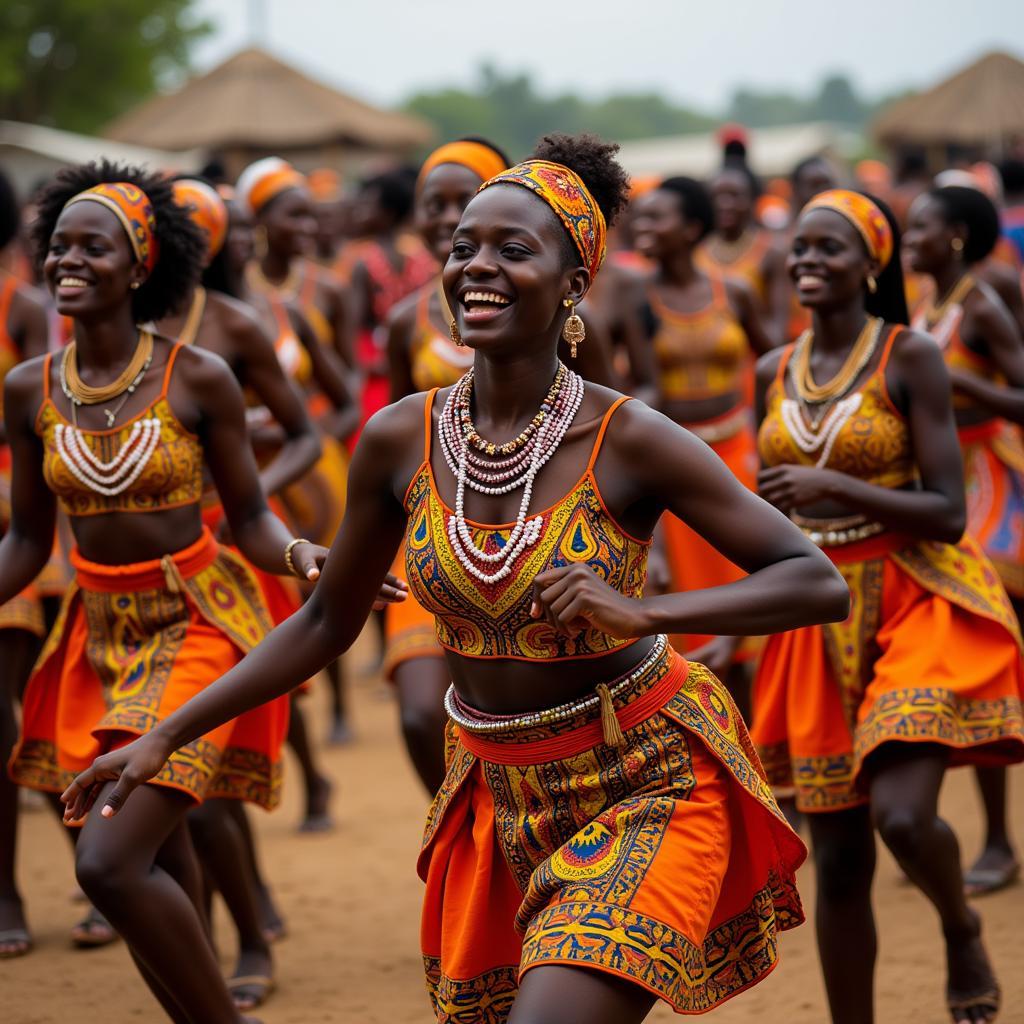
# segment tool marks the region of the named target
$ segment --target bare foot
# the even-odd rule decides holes
[[[986,1024],[996,1018],[1000,1004],[1000,990],[981,938],[980,918],[975,911],[969,910],[974,924],[965,932],[954,935],[946,934],[948,980],[947,985],[947,1000],[952,1019],[957,1024]]]
[[[82,920],[72,928],[70,935],[73,945],[79,949],[97,948],[105,946],[117,941],[119,936],[104,916],[95,907],[90,906],[87,914]]]
[[[334,786],[325,776],[317,776],[307,794],[306,816],[299,828],[299,832],[325,832],[333,830],[335,824],[329,812],[329,806]]]
[[[243,1012],[254,1009],[264,1004],[274,990],[273,963],[269,950],[242,950],[233,975],[226,982],[236,1007]]]
[[[11,959],[23,956],[32,949],[32,939],[28,930],[20,897],[16,895],[0,897],[0,959]]]
[[[1021,866],[1011,846],[1007,842],[987,845],[975,862],[964,874],[965,893],[970,897],[994,893],[1011,885],[1019,879]]]

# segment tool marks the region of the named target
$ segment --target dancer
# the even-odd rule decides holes
[[[923,193],[911,206],[905,244],[913,270],[928,277],[939,300],[930,302],[915,315],[913,327],[930,333],[942,351],[954,385],[954,409],[963,458],[967,503],[967,526],[995,567],[1011,599],[1019,622],[1024,612],[1024,448],[1019,427],[1024,421],[1024,343],[1007,309],[993,291],[975,276],[975,268],[988,258],[1000,232],[998,213],[992,201],[976,188],[949,186]],[[1021,868],[1012,846],[1006,816],[1006,770],[998,766],[977,769],[986,815],[986,837],[983,852],[963,876],[970,895],[996,891],[1017,879]]]
[[[455,684],[446,697],[450,717],[448,776],[432,808],[419,868],[428,886],[422,934],[429,986],[438,1019],[538,1020],[641,1021],[659,997],[680,1011],[703,1012],[763,978],[777,961],[776,934],[802,918],[792,874],[804,851],[779,812],[748,750],[745,728],[726,692],[703,666],[685,662],[658,633],[747,633],[785,629],[847,614],[847,591],[826,558],[780,515],[742,486],[702,444],[662,415],[599,386],[588,385],[556,359],[558,339],[602,262],[606,224],[626,199],[626,178],[608,146],[593,137],[543,139],[532,159],[489,180],[462,216],[444,272],[445,294],[475,366],[454,388],[406,398],[373,418],[353,459],[349,512],[311,600],[242,664],[152,733],[97,760],[65,793],[70,819],[98,803],[86,826],[133,814],[135,788],[158,772],[171,751],[206,727],[284,691],[351,644],[362,627],[378,584],[403,537],[412,590],[432,610]],[[707,591],[641,599],[648,537],[669,507],[751,573],[744,581]]]
[[[803,302],[812,309],[813,326],[795,345],[762,358],[759,368],[761,495],[791,516],[831,556],[851,588],[853,612],[844,623],[804,628],[770,637],[756,677],[754,734],[773,784],[793,786],[810,823],[818,881],[816,920],[819,949],[833,1024],[866,1024],[874,1019],[873,980],[876,940],[870,897],[875,861],[873,827],[939,914],[946,945],[948,1007],[956,1024],[990,1022],[999,1010],[999,989],[981,939],[979,918],[965,901],[956,836],[936,812],[944,770],[956,764],[1014,762],[1024,758],[1020,632],[1006,593],[977,542],[963,534],[965,514],[960,460],[946,372],[933,339],[908,329],[897,228],[891,215],[860,193],[835,189],[817,196],[803,209],[788,265]]]
[[[661,412],[709,444],[741,482],[753,491],[757,469],[752,411],[744,400],[744,377],[752,358],[773,344],[760,323],[753,294],[745,282],[700,269],[694,257],[698,247],[711,231],[714,213],[708,191],[694,179],[673,176],[636,201],[631,222],[636,249],[654,263],[655,270],[632,303],[641,302],[656,367]],[[661,527],[672,590],[689,591],[728,583],[743,577],[742,569],[678,518],[668,514]],[[749,676],[744,667],[756,655],[756,644],[741,644],[741,638],[690,635],[671,638],[680,651],[704,663],[727,683],[745,716],[749,713]]]
[[[41,194],[34,233],[46,281],[62,313],[74,319],[74,342],[59,356],[23,362],[7,376],[6,419],[13,458],[12,525],[0,544],[0,603],[33,578],[50,554],[56,500],[69,515],[77,546],[71,557],[77,575],[26,689],[21,735],[10,765],[13,780],[36,789],[57,790],[97,754],[148,731],[258,643],[270,625],[255,582],[241,561],[219,547],[201,521],[202,466],[210,466],[238,547],[264,570],[318,577],[318,548],[295,538],[267,508],[248,446],[241,390],[222,360],[135,326],[167,315],[195,285],[204,248],[199,230],[174,200],[170,182],[131,168],[101,162],[63,170]],[[287,702],[277,700],[194,738],[174,755],[128,815],[115,824],[87,821],[76,844],[78,883],[125,940],[148,986],[172,1021],[240,1021],[209,944],[199,904],[198,873],[185,825],[186,812],[207,797],[225,796],[275,806],[280,790],[280,749],[286,726]]]

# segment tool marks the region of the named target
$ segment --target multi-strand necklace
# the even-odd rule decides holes
[[[535,477],[559,447],[581,404],[584,393],[583,379],[560,363],[553,383],[537,414],[515,439],[501,444],[490,442],[481,436],[472,421],[471,409],[474,375],[471,369],[452,389],[439,417],[438,434],[443,457],[457,480],[456,505],[447,525],[449,539],[459,561],[469,573],[484,583],[495,583],[509,575],[518,556],[539,539],[543,516],[527,518]],[[464,508],[466,487],[483,494],[500,495],[522,488],[523,493],[516,521],[504,545],[492,553],[481,549],[474,541],[466,521]]]
[[[731,265],[740,259],[752,248],[757,236],[755,229],[749,227],[744,229],[736,239],[730,241],[717,234],[711,236],[705,243],[706,249],[716,264],[723,265]]]
[[[160,420],[155,417],[143,417],[134,421],[127,437],[113,457],[108,460],[101,459],[92,451],[78,425],[76,412],[80,406],[99,404],[121,396],[121,401],[112,409],[105,409],[108,427],[112,427],[118,414],[142,381],[152,362],[154,348],[152,332],[140,331],[139,341],[131,360],[115,381],[98,388],[84,384],[78,373],[75,342],[66,347],[60,368],[60,385],[71,406],[72,423],[58,423],[55,428],[55,444],[58,455],[72,475],[88,488],[106,496],[116,496],[130,487],[146,467],[160,439]]]
[[[847,422],[860,406],[862,399],[861,391],[848,394],[876,351],[883,323],[882,318],[869,318],[839,372],[824,385],[815,385],[810,367],[810,357],[813,344],[813,331],[805,331],[798,340],[789,367],[789,374],[798,399],[782,398],[780,413],[790,435],[801,450],[809,455],[819,453],[815,464],[819,469],[827,464],[837,437]]]
[[[923,329],[931,335],[940,348],[944,350],[948,345],[960,321],[963,301],[976,284],[975,280],[971,274],[965,274],[950,290],[946,297],[925,313],[923,319]]]

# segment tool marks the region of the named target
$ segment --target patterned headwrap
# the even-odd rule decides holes
[[[147,273],[151,273],[157,262],[159,246],[156,234],[156,219],[151,201],[144,191],[135,185],[127,182],[104,182],[75,195],[65,204],[65,208],[82,201],[96,202],[110,210],[117,218],[127,235],[137,261],[144,265]]]
[[[236,184],[236,198],[252,215],[256,215],[268,202],[290,188],[304,187],[307,183],[305,176],[286,161],[278,157],[268,157],[257,161],[245,168],[240,175]]]
[[[851,190],[833,189],[819,194],[812,198],[803,209],[802,214],[817,209],[829,209],[839,214],[855,227],[862,238],[870,255],[878,261],[880,269],[884,269],[892,258],[894,246],[893,232],[885,216],[877,205],[865,195]]]
[[[223,199],[213,187],[202,181],[191,179],[181,179],[172,183],[173,196],[175,203],[186,210],[195,224],[205,232],[208,240],[206,259],[207,264],[215,257],[222,247],[228,229],[228,213]]]
[[[505,161],[497,152],[487,145],[472,141],[457,141],[443,145],[430,154],[424,161],[419,172],[416,185],[417,189],[421,188],[430,172],[441,164],[454,164],[467,168],[484,182],[506,170],[507,165]]]
[[[606,254],[607,227],[603,213],[580,177],[567,166],[542,160],[528,160],[486,180],[478,191],[503,183],[517,184],[531,190],[548,204],[558,217],[569,234],[592,278],[596,276]]]

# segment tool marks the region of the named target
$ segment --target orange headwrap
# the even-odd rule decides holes
[[[116,216],[127,234],[137,261],[143,264],[149,274],[157,262],[159,246],[156,234],[156,219],[152,205],[146,193],[135,185],[127,182],[105,182],[77,194],[65,204],[65,208],[82,201],[92,201],[104,206]]]
[[[208,241],[206,261],[208,264],[221,249],[226,236],[228,224],[228,213],[224,201],[213,187],[202,181],[191,179],[181,179],[172,183],[174,202],[188,212],[194,223],[206,233]]]
[[[605,257],[607,228],[603,213],[580,177],[567,166],[542,160],[527,160],[485,181],[479,191],[497,184],[507,183],[519,185],[529,189],[545,201],[556,214],[569,234],[592,278],[596,276]]]
[[[306,187],[306,177],[286,161],[277,157],[268,157],[251,164],[242,171],[236,184],[236,192],[238,201],[247,206],[250,213],[256,214],[274,198],[290,188]]]
[[[465,167],[485,182],[506,169],[507,164],[497,152],[487,145],[472,141],[457,141],[443,145],[430,154],[423,162],[417,178],[417,189],[421,188],[430,172],[441,164],[455,164]]]
[[[324,203],[337,201],[341,196],[342,179],[340,174],[332,168],[319,168],[309,172],[307,176],[307,183],[313,198],[315,201]]]
[[[829,209],[839,214],[855,227],[861,236],[870,255],[878,261],[880,269],[884,269],[892,259],[894,244],[893,232],[885,216],[877,205],[866,196],[852,190],[834,189],[820,193],[810,200],[801,212],[805,214],[813,209]]]

